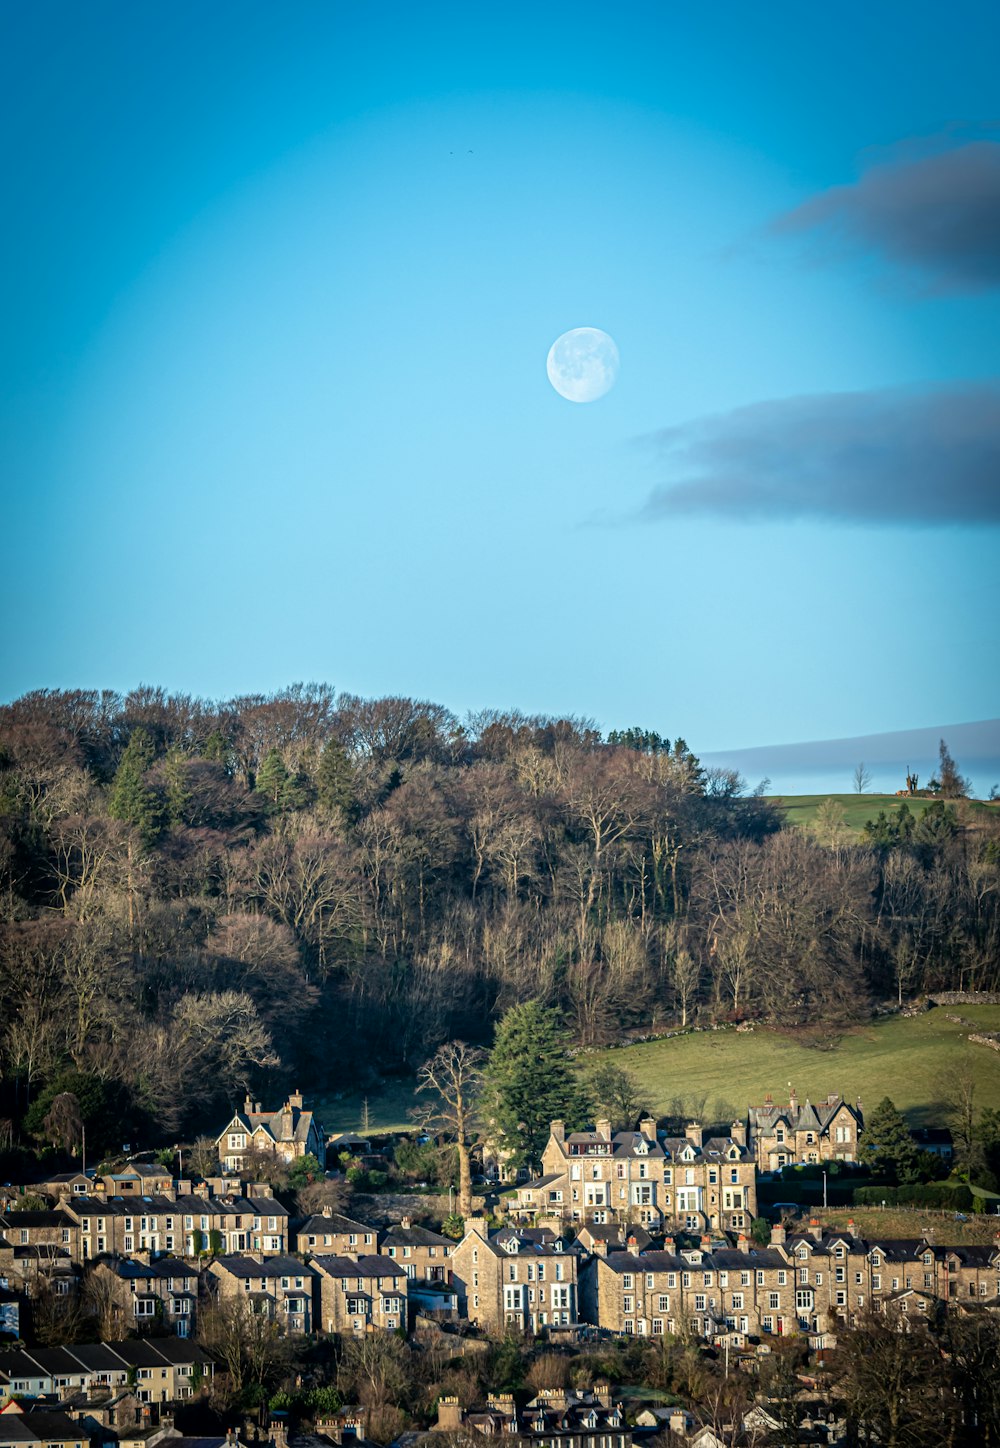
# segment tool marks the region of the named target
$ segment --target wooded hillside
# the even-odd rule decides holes
[[[320,1092],[418,1065],[445,1039],[487,1040],[497,1012],[528,997],[558,1007],[577,1042],[592,1045],[620,1037],[626,1028],[746,1016],[828,1032],[866,1012],[870,999],[924,988],[1000,988],[1000,827],[966,834],[952,806],[936,803],[910,829],[878,825],[859,846],[783,828],[780,810],[725,772],[705,772],[684,742],[636,729],[604,739],[589,723],[489,712],[460,722],[441,706],[402,698],[370,700],[298,684],[279,693],[213,703],[143,687],[126,696],[86,691],[36,692],[0,709],[0,994],[4,1112],[18,1132],[67,1081],[113,1140],[129,1120],[167,1140],[209,1124],[246,1087],[271,1096],[292,1083]]]

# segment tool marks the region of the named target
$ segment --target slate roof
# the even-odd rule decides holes
[[[316,1276],[315,1272],[295,1257],[278,1255],[259,1261],[251,1257],[238,1254],[231,1254],[218,1257],[213,1265],[220,1265],[233,1276],[242,1279],[254,1279],[265,1280],[285,1276]]]
[[[407,1246],[418,1247],[443,1246],[449,1251],[455,1247],[455,1241],[422,1226],[403,1227],[400,1223],[387,1229],[382,1242],[382,1250],[391,1247]]]
[[[377,1229],[373,1225],[356,1221],[340,1213],[334,1213],[329,1216],[322,1214],[316,1214],[308,1218],[297,1230],[298,1234],[317,1235],[347,1235],[356,1234],[360,1236],[367,1234],[377,1237]]]
[[[842,1096],[830,1096],[825,1102],[813,1103],[807,1098],[804,1102],[790,1101],[787,1106],[768,1102],[760,1106],[749,1106],[748,1119],[751,1131],[757,1135],[771,1136],[779,1122],[783,1122],[791,1131],[810,1130],[824,1133],[838,1111],[844,1106],[860,1124],[860,1112],[858,1108],[849,1104]]]
[[[363,1255],[356,1259],[339,1255],[315,1255],[310,1258],[310,1264],[320,1272],[330,1277],[341,1278],[380,1278],[389,1277],[406,1279],[406,1270],[392,1259],[377,1255]]]
[[[237,1112],[215,1140],[221,1141],[232,1127],[234,1122],[239,1122],[250,1137],[260,1129],[276,1143],[289,1142],[306,1144],[314,1124],[314,1115],[312,1111],[289,1103],[275,1111],[259,1112],[247,1109],[248,1102]]]

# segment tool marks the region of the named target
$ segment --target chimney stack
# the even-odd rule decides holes
[[[784,1245],[786,1240],[786,1231],[783,1224],[779,1222],[772,1227],[771,1232],[771,1245],[776,1246]]]
[[[703,1145],[703,1128],[700,1124],[693,1122],[689,1122],[685,1129],[685,1135],[688,1141],[700,1149]]]
[[[606,1118],[596,1120],[595,1125],[596,1134],[600,1137],[609,1140],[611,1139],[611,1122]]]
[[[565,1141],[565,1122],[562,1120],[551,1120],[550,1127],[551,1134],[555,1141],[561,1143]]]
[[[458,1396],[444,1396],[439,1399],[437,1425],[438,1431],[459,1432],[462,1426],[462,1410]]]
[[[400,1225],[402,1229],[409,1230],[412,1224],[412,1217],[405,1215],[400,1218]]]
[[[641,1133],[650,1143],[655,1144],[657,1140],[657,1127],[655,1118],[647,1115],[642,1118],[639,1124],[639,1129]]]
[[[747,1143],[747,1131],[746,1124],[741,1121],[735,1121],[731,1124],[730,1133],[732,1140],[745,1149]]]

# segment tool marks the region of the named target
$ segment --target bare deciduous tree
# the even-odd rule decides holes
[[[458,1211],[461,1216],[467,1217],[472,1215],[472,1196],[470,1151],[476,1136],[476,1100],[482,1081],[482,1067],[485,1057],[484,1052],[461,1041],[453,1041],[442,1046],[418,1071],[418,1091],[432,1091],[436,1099],[427,1118],[446,1132],[456,1145],[459,1161]]]

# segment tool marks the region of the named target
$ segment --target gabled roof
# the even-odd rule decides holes
[[[331,1215],[317,1214],[309,1217],[297,1230],[298,1234],[319,1235],[363,1235],[368,1234],[374,1237],[378,1236],[378,1229],[372,1225],[354,1220],[341,1213],[332,1213]]]
[[[76,1225],[61,1207],[49,1210],[34,1210],[12,1211],[4,1214],[0,1219],[6,1230],[10,1231],[20,1228],[69,1228]]]
[[[210,1267],[220,1267],[236,1278],[265,1280],[285,1276],[315,1276],[315,1272],[295,1257],[279,1255],[265,1258],[262,1262],[251,1257],[238,1254],[231,1254],[217,1257]]]
[[[406,1270],[392,1259],[377,1255],[363,1255],[355,1259],[339,1255],[312,1255],[309,1263],[320,1273],[333,1278],[380,1278],[391,1277],[406,1281]]]
[[[215,1142],[220,1143],[233,1126],[238,1125],[250,1135],[262,1133],[273,1143],[306,1143],[314,1126],[314,1113],[292,1103],[287,1103],[276,1111],[258,1112],[245,1109],[237,1111],[217,1137]]]
[[[405,1245],[419,1247],[442,1246],[450,1250],[455,1246],[454,1241],[422,1226],[403,1227],[402,1224],[388,1227],[383,1238],[382,1249]]]

